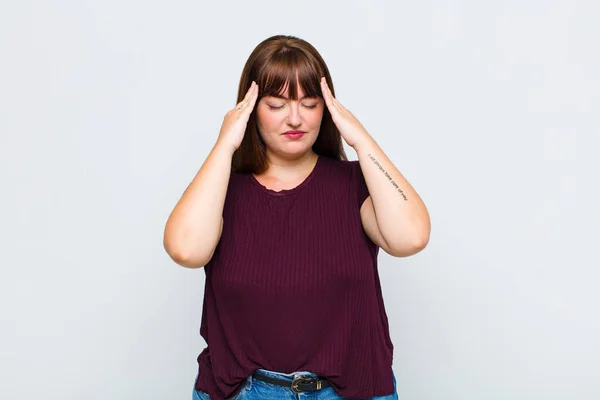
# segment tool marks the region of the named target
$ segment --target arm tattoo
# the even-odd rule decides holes
[[[392,178],[384,169],[374,157],[369,154],[368,155],[368,156],[373,162],[383,173],[402,196],[403,197],[405,201],[407,201],[407,197],[399,186],[394,182]]]

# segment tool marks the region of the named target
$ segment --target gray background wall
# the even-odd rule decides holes
[[[62,399],[189,399],[196,370],[196,357],[205,345],[199,334],[205,271],[185,269],[172,262],[162,247],[162,233],[168,215],[213,146],[226,111],[234,106],[239,75],[251,50],[264,38],[279,33],[296,35],[314,44],[330,67],[339,100],[355,114],[424,199],[432,217],[432,235],[427,249],[410,258],[393,258],[381,252],[380,272],[395,352],[394,366],[401,400],[598,399],[600,395],[599,257],[597,251],[599,216],[597,187],[600,101],[599,4],[593,1],[521,1],[485,2],[471,0],[410,2],[352,1],[255,2],[57,1],[1,2],[0,7],[0,195],[1,334],[0,397]],[[357,157],[348,146],[349,159]]]

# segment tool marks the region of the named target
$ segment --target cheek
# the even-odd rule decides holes
[[[314,112],[310,114],[307,118],[307,120],[311,126],[315,127],[315,126],[319,127],[323,116],[323,112],[322,111],[320,112]]]
[[[281,122],[281,118],[274,113],[268,111],[261,107],[257,109],[257,123],[266,131],[272,130],[272,128],[278,129]]]

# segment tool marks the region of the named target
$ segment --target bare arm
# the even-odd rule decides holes
[[[207,158],[171,213],[166,224],[164,233],[163,246],[171,258],[180,265],[189,268],[199,268],[207,264],[211,259],[220,239],[223,227],[223,211],[231,170],[231,165],[234,152],[238,149],[243,139],[249,118],[258,97],[258,87],[253,80],[244,97],[234,108],[226,113],[217,141]]]
[[[361,219],[371,219],[371,233],[374,229],[375,224],[380,235],[373,235],[373,239],[378,237],[379,241],[386,244],[388,254],[398,257],[405,257],[421,251],[429,241],[431,226],[429,213],[422,199],[379,146],[375,140],[365,134],[365,138],[357,142],[354,147],[358,155],[360,167],[363,173],[370,195],[370,201],[365,201],[364,212],[361,207]]]
[[[233,150],[230,146],[223,145],[218,141],[190,184],[187,188],[171,213],[165,227],[163,245],[170,257],[179,265],[189,268],[200,268],[209,262],[220,239],[223,221],[222,215],[231,169]]]

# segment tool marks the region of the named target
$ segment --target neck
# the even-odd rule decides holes
[[[265,171],[264,175],[275,176],[281,179],[293,179],[299,176],[303,176],[310,172],[314,167],[319,156],[311,150],[300,156],[291,157],[287,156],[275,155],[272,153],[267,152],[267,157],[269,165],[267,171]]]

